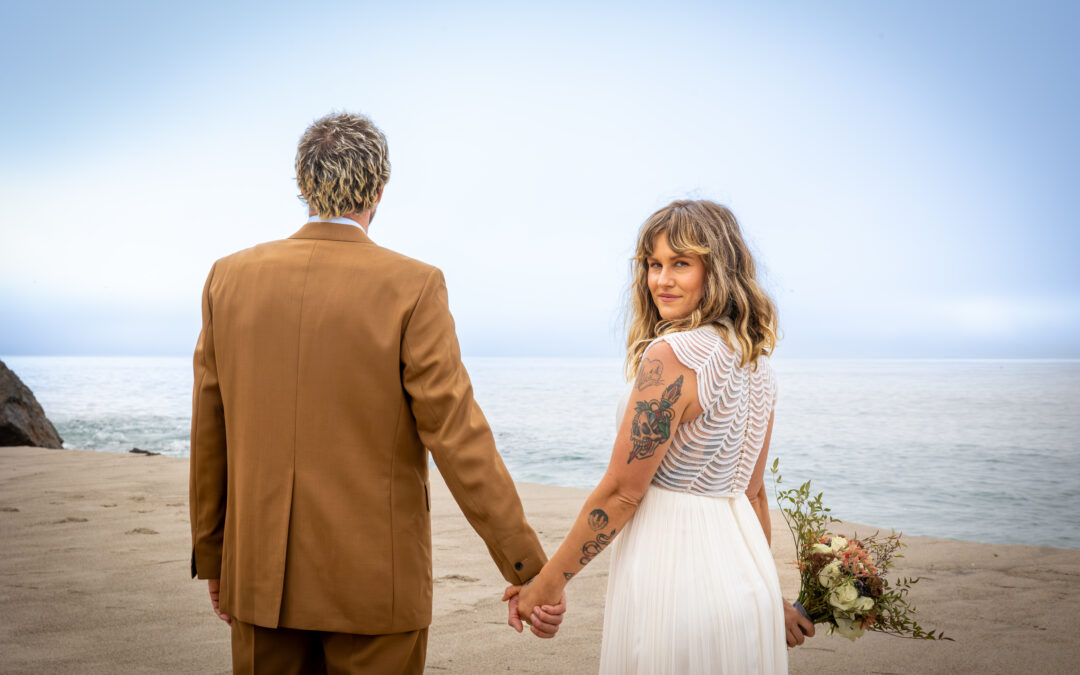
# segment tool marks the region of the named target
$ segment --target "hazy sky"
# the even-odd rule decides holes
[[[779,357],[1080,357],[1080,236],[1074,204],[1080,181],[1078,4],[1037,2],[589,3],[302,3],[5,2],[0,10],[3,104],[0,108],[0,354],[189,354],[199,329],[199,291],[213,260],[239,249],[292,234],[307,218],[292,175],[295,144],[308,123],[331,109],[368,113],[387,135],[394,170],[370,234],[378,243],[443,268],[464,351],[472,355],[621,355],[622,310],[635,231],[651,211],[678,197],[711,197],[732,207],[759,259],[764,283],[778,303],[784,336]]]

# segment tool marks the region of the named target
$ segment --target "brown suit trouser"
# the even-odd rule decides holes
[[[234,673],[266,675],[288,674],[303,675],[319,673],[354,673],[386,675],[420,675],[424,670],[428,629],[385,635],[361,635],[280,628],[273,629],[245,623],[234,618],[232,622],[232,652]]]

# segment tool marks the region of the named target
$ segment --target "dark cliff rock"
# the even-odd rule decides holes
[[[62,440],[31,391],[4,363],[0,360],[0,446],[18,446],[23,445],[58,449],[62,447]]]

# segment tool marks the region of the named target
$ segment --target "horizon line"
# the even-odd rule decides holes
[[[975,357],[901,356],[770,356],[774,361],[807,361],[818,360],[841,361],[960,361],[983,362],[1014,361],[1049,362],[1080,362],[1080,356],[1017,357],[1005,356]],[[0,360],[8,358],[69,358],[130,359],[147,358],[192,359],[192,354],[64,354],[49,353],[45,354],[1,354]],[[463,359],[478,358],[501,359],[527,359],[622,360],[624,356],[603,355],[581,356],[522,354],[515,355],[497,354],[462,354]]]

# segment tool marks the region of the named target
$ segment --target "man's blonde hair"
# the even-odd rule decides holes
[[[383,133],[364,115],[346,113],[332,113],[312,122],[299,141],[295,164],[297,184],[303,199],[321,216],[329,218],[365,211],[375,206],[390,174],[387,142]]]

